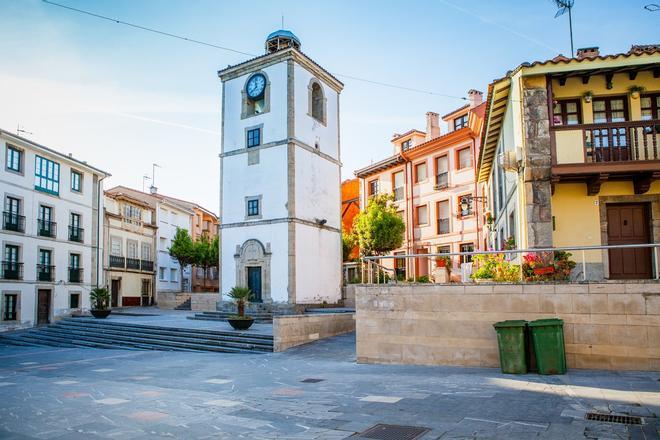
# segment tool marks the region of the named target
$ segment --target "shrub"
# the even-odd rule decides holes
[[[478,266],[477,270],[470,276],[474,279],[491,279],[496,282],[515,282],[520,280],[520,266],[512,264],[505,260],[504,254],[483,254],[481,255],[476,255],[473,259]]]
[[[102,287],[98,287],[91,290],[90,295],[91,308],[94,310],[108,310],[110,303],[110,295],[107,288]]]
[[[247,287],[234,286],[229,292],[228,295],[236,304],[239,318],[245,318],[245,306],[251,298],[252,294],[251,290]]]

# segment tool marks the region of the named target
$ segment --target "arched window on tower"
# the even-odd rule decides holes
[[[316,79],[312,79],[308,88],[309,90],[309,115],[324,125],[326,124],[326,101],[322,86]]]

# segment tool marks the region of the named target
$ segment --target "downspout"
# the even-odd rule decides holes
[[[103,176],[97,183],[97,198],[98,196],[97,205],[97,244],[96,248],[97,270],[97,274],[96,287],[99,288],[100,286],[99,282],[101,277],[102,272],[99,267],[100,263],[100,257],[101,231],[101,224],[104,219],[104,215],[105,214],[101,215],[101,182],[108,176]]]
[[[407,254],[412,254],[414,249],[414,223],[412,177],[411,161],[406,155],[404,151],[401,151],[401,156],[404,161],[404,172],[406,187],[405,208],[406,206],[406,242],[407,240],[406,251]],[[405,262],[410,263],[411,269],[413,272],[413,279],[416,275],[416,263],[414,259],[410,261]],[[408,275],[408,264],[406,264],[406,272]]]
[[[484,199],[478,198],[474,198],[473,201],[475,205],[476,211],[476,244],[475,249],[478,250],[481,248],[480,233],[480,211],[479,209],[480,205],[479,200],[482,204]],[[478,178],[476,162],[477,158],[476,153],[476,138],[471,134],[472,140],[472,155],[475,161],[475,166],[474,168],[475,174],[474,191],[475,197],[480,197],[478,190]]]

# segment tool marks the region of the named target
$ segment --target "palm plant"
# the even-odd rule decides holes
[[[236,303],[238,311],[238,317],[242,319],[246,319],[245,314],[245,306],[249,301],[252,295],[251,290],[247,287],[235,286],[229,291],[228,296]]]
[[[93,289],[90,293],[90,297],[91,305],[93,310],[107,310],[109,306],[110,299],[110,295],[107,288],[103,287],[98,287]]]

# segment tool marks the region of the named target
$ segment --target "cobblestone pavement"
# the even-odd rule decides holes
[[[278,354],[227,354],[51,348],[0,347],[0,438],[5,439],[109,439],[195,438],[235,439],[343,439],[379,423],[408,425],[429,428],[423,439],[583,439],[658,438],[655,415],[660,411],[660,373],[573,371],[564,376],[504,375],[495,369],[355,364],[354,335],[344,335]],[[585,412],[595,410],[642,415],[646,423],[640,427],[585,421]]]

